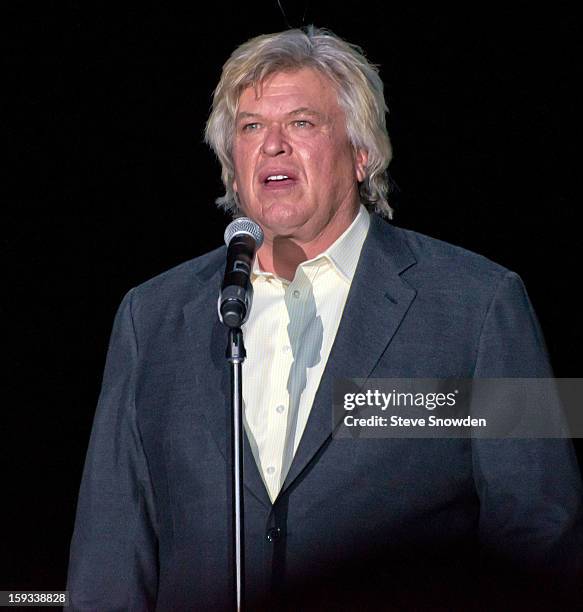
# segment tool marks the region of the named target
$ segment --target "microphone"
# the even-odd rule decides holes
[[[227,248],[227,258],[224,277],[218,301],[219,320],[229,328],[238,328],[247,320],[252,304],[253,290],[250,280],[251,271],[255,254],[263,242],[263,232],[257,223],[246,217],[241,217],[236,219],[227,226],[224,237]]]

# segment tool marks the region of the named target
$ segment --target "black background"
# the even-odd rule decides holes
[[[2,133],[7,155],[0,187],[3,381],[0,589],[63,589],[77,494],[113,316],[124,293],[133,286],[181,262],[220,245],[227,217],[213,206],[214,198],[222,194],[219,165],[202,142],[202,132],[221,67],[234,47],[257,34],[286,29],[275,0],[243,3],[117,3],[109,8],[61,3],[23,3],[5,12]],[[390,111],[389,128],[395,153],[390,172],[399,189],[394,195],[395,223],[477,251],[522,275],[543,328],[557,377],[582,376],[580,302],[574,292],[580,285],[579,138],[576,133],[577,33],[574,5],[558,3],[537,8],[527,1],[496,9],[491,3],[458,5],[373,2],[327,3],[311,1],[304,22],[326,27],[364,48],[370,60],[380,65]],[[304,4],[283,3],[294,26],[301,23]]]

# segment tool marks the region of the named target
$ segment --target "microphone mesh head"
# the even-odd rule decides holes
[[[246,234],[251,236],[255,240],[257,250],[261,247],[264,237],[263,232],[259,225],[247,217],[239,217],[230,223],[227,227],[224,234],[224,239],[227,246],[228,246],[233,237],[240,234]]]

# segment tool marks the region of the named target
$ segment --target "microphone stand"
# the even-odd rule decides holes
[[[232,416],[231,439],[232,486],[233,541],[234,559],[234,601],[237,612],[243,612],[245,606],[244,537],[243,442],[244,438],[243,423],[242,368],[246,355],[241,327],[250,312],[253,294],[253,288],[250,280],[255,252],[262,245],[264,236],[260,226],[247,217],[239,217],[230,223],[225,232],[225,242],[227,246],[227,258],[224,278],[219,295],[218,312],[221,321],[229,330],[226,357],[231,365],[231,398]]]
[[[234,568],[235,601],[237,612],[243,612],[244,608],[244,536],[243,459],[243,409],[242,386],[242,364],[246,356],[241,327],[229,328],[226,357],[231,365],[231,399],[232,411],[231,434],[232,481],[233,503],[232,507],[234,520],[233,530],[234,558]]]

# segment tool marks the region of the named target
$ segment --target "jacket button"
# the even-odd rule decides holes
[[[279,539],[281,535],[281,529],[279,528],[272,528],[267,531],[267,533],[266,538],[268,542],[273,542]]]

